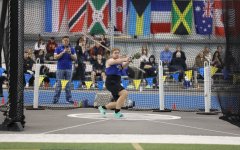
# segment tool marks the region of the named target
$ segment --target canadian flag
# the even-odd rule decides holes
[[[224,26],[223,21],[222,4],[222,0],[215,0],[214,3],[214,17],[215,31],[215,35],[220,36],[225,36]]]

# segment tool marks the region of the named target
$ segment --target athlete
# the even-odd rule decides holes
[[[129,57],[125,56],[120,56],[120,50],[116,48],[113,48],[111,52],[111,56],[106,62],[106,74],[107,76],[105,85],[108,91],[110,91],[113,97],[113,101],[108,104],[104,106],[99,106],[98,108],[103,117],[107,116],[106,115],[106,110],[109,109],[115,109],[114,117],[117,118],[121,118],[124,116],[123,115],[120,110],[121,110],[121,108],[124,104],[127,98],[128,93],[121,85],[121,80],[122,70],[128,66],[131,60]]]

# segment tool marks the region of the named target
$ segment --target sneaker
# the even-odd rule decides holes
[[[102,106],[99,106],[98,109],[102,116],[105,117],[106,117],[106,111],[103,107],[102,109]]]
[[[70,100],[68,100],[65,102],[72,104],[74,104],[74,101]]]
[[[118,119],[121,118],[123,118],[125,116],[120,112],[116,113],[114,113],[114,117]]]

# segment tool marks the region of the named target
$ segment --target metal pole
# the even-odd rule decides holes
[[[36,109],[38,108],[39,92],[39,80],[40,68],[41,64],[40,63],[40,59],[38,58],[35,65],[35,73],[34,88],[34,97],[33,104],[33,108]]]
[[[210,106],[209,108],[210,104],[209,106],[210,96],[210,89],[209,91],[210,83],[210,78],[212,78],[208,76],[210,76],[210,68],[209,70],[210,66],[210,63],[205,61],[204,64],[204,98],[205,108],[205,112],[208,113],[210,112]]]
[[[114,48],[114,24],[116,17],[115,16],[116,0],[111,0],[111,14],[110,29],[110,49]]]
[[[164,100],[165,102],[164,97],[164,88],[163,83],[164,85],[163,76],[163,69],[162,62],[163,61],[159,60],[159,98],[160,110],[163,111],[165,107],[164,104]]]

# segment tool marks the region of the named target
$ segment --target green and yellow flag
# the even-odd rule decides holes
[[[172,32],[175,34],[183,35],[187,35],[191,34],[192,30],[192,17],[193,5],[192,0],[172,0],[172,7],[173,5],[172,12]]]

